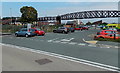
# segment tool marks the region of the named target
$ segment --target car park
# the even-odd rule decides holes
[[[45,34],[45,32],[38,28],[31,28],[34,29],[36,34],[39,35],[40,35],[44,36]]]
[[[67,34],[70,30],[66,27],[59,27],[58,29],[54,29],[53,32],[56,33],[63,33]]]
[[[34,29],[28,28],[30,29],[26,28],[23,28],[19,31],[15,32],[15,35],[16,37],[21,36],[29,37],[30,36],[35,36],[36,34]]]

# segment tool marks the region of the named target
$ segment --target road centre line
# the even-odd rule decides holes
[[[120,69],[120,68],[108,65],[99,63],[86,60],[82,59],[80,59],[68,56],[58,54],[49,52],[41,51],[42,50],[37,50],[29,48],[17,46],[13,45],[0,43],[2,45],[10,47],[17,48],[23,50],[29,51],[42,54],[55,57],[58,58],[59,58],[71,61],[84,64],[87,65],[100,68],[103,69],[109,70],[112,71],[117,71],[117,73]]]

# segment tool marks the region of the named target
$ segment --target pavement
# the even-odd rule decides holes
[[[2,61],[2,71],[107,71],[107,70],[91,66],[80,63],[75,62],[63,59],[57,58],[58,57],[53,57],[51,56],[38,53],[33,52],[26,50],[22,50],[15,47],[8,46],[2,45],[2,56],[3,54],[2,58],[3,56]],[[51,61],[49,62],[45,62],[47,63],[41,62],[44,64],[40,64],[35,61],[38,60],[42,60],[45,59]]]

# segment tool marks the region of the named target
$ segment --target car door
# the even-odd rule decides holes
[[[105,35],[110,34],[113,32],[111,31],[105,31]]]
[[[35,35],[36,33],[35,34],[35,29],[29,29],[31,34],[31,35]]]
[[[114,34],[108,34],[107,33],[106,38],[111,39],[115,38],[114,37]]]
[[[60,28],[62,27],[58,28],[57,32],[61,33],[62,32],[62,28]]]
[[[18,35],[20,35],[21,37],[23,30],[22,28],[19,32],[18,30]]]
[[[25,29],[23,29],[21,33],[22,36],[25,36],[27,32],[27,28]]]

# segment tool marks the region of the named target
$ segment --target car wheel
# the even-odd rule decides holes
[[[56,33],[56,31],[53,31],[53,33]]]
[[[25,36],[27,39],[29,37],[27,33]]]
[[[42,34],[43,37],[45,34]]]
[[[71,32],[75,32],[73,31],[75,30],[71,31]]]
[[[39,36],[39,34],[35,34],[38,36]]]
[[[67,34],[68,32],[63,31],[64,34]]]
[[[18,37],[18,34],[15,34],[16,37]]]
[[[105,38],[101,37],[99,38],[103,39]]]

